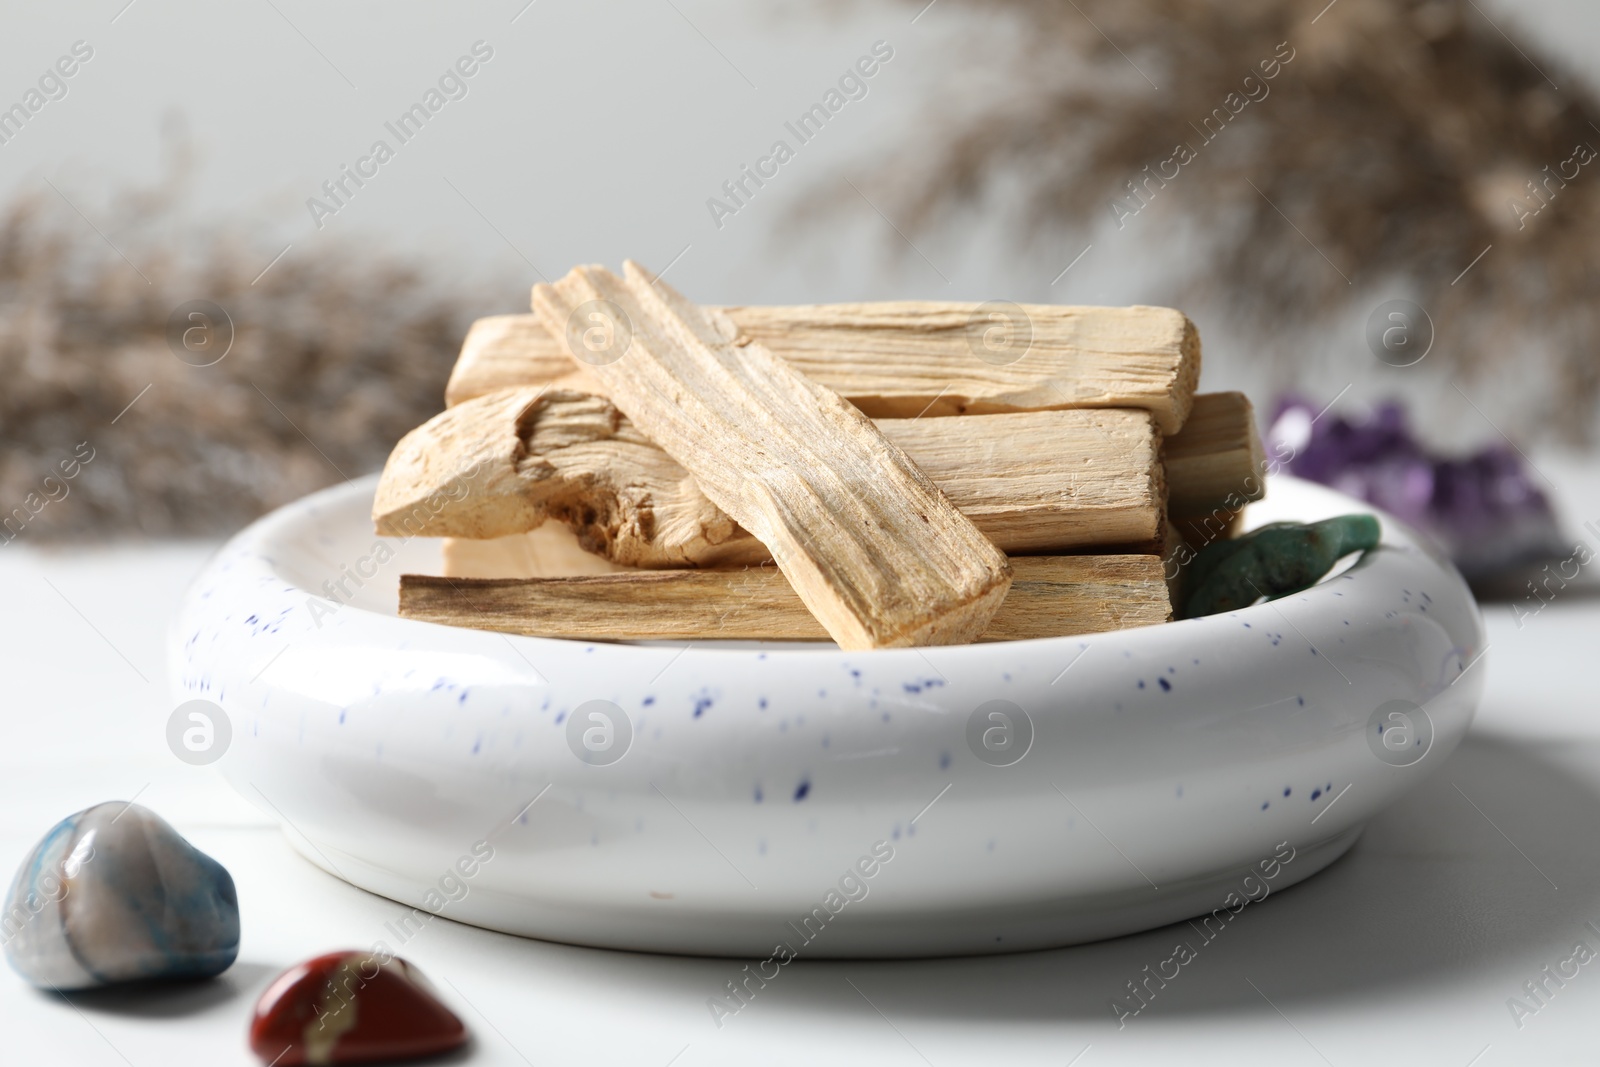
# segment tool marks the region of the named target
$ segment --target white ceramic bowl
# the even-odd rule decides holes
[[[1444,760],[1466,731],[1481,689],[1482,622],[1467,588],[1448,562],[1388,518],[1382,546],[1349,570],[1297,596],[1222,616],[1091,636],[928,649],[845,653],[830,645],[626,645],[525,638],[403,620],[394,613],[400,573],[438,571],[436,542],[376,539],[369,520],[373,479],[321,492],[264,518],[231,540],[195,582],[171,638],[179,698],[218,701],[232,722],[232,745],[218,764],[241,793],[277,820],[305,857],[362,888],[475,925],[558,941],[626,949],[768,957],[781,942],[801,956],[919,956],[1037,949],[1123,934],[1197,915],[1301,881],[1342,855],[1368,821]],[[1369,508],[1323,487],[1278,477],[1250,521],[1311,520]],[[612,732],[586,709],[574,728],[567,717],[590,700],[612,703]]]

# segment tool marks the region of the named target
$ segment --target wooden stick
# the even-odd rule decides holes
[[[403,575],[400,589],[400,615],[411,619],[525,635],[593,640],[825,640],[828,636],[776,568],[651,572],[583,577],[534,579],[477,579]],[[1091,633],[1166,622],[1171,614],[1161,559],[1155,555],[1094,556],[1018,557],[1011,560],[1015,575],[1010,592],[980,639],[984,641],[1014,640]]]
[[[1239,512],[1248,503],[1264,496],[1264,452],[1256,427],[1253,408],[1247,397],[1239,391],[1198,395],[1182,432],[1165,440],[1164,456],[1169,492],[1169,512],[1180,520]]]
[[[596,394],[602,393],[601,385],[580,366],[575,366],[566,347],[550,335],[539,322],[537,315],[530,313],[491,316],[478,319],[470,327],[447,384],[445,397],[447,406],[454,406],[503,389],[531,386]]]
[[[770,351],[874,417],[910,417],[1074,408],[1142,408],[1150,411],[1163,433],[1177,433],[1189,413],[1200,369],[1200,342],[1193,324],[1177,310],[1151,307],[1113,308],[942,302],[892,302],[782,307],[734,307],[723,309],[740,337],[763,343]],[[566,345],[530,315],[506,315],[477,321],[467,336],[445,394],[451,406],[503,388],[539,385],[603,394],[590,368],[572,363]]]
[[[500,537],[523,532],[550,516],[575,528],[584,546],[615,563],[648,567],[758,563],[772,557],[768,549],[707,500],[690,474],[640,434],[610,402],[587,394],[520,389],[491,394],[449,409],[403,439],[386,466],[373,511],[378,533],[394,536]],[[1007,553],[1058,552],[1081,547],[1152,543],[1161,532],[1163,490],[1157,436],[1147,411],[1110,409],[1054,411],[912,420],[877,420],[877,428],[906,453],[976,527]]]
[[[546,329],[574,343],[596,315],[619,317],[632,336],[589,369],[633,424],[692,475],[707,498],[764,544],[801,599],[842,649],[860,649],[968,642],[983,632],[1009,589],[1011,574],[1006,558],[862,412],[755,343],[730,344],[735,331],[722,315],[699,308],[628,261],[624,281],[602,268],[577,268],[556,284],[535,286],[534,307]]]
[[[440,574],[451,577],[488,578],[547,578],[634,572],[635,568],[625,567],[584,549],[571,528],[561,522],[549,522],[527,533],[489,539],[447,537],[441,540]]]

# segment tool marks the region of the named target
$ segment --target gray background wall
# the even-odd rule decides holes
[[[928,86],[938,80],[991,78],[998,72],[976,46],[952,69],[949,50],[974,39],[964,10],[939,2],[913,23],[914,6],[736,3],[726,0],[507,0],[471,5],[252,0],[222,6],[187,0],[99,0],[92,4],[12,6],[0,44],[0,105],[18,99],[49,64],[81,38],[96,49],[61,99],[50,103],[0,151],[0,195],[48,177],[90,219],[109,226],[111,193],[160,172],[163,123],[182,121],[200,152],[191,205],[198,214],[246,219],[264,267],[288,244],[288,256],[309,255],[330,238],[389,243],[440,259],[449,269],[500,272],[529,283],[578,263],[634,257],[658,269],[677,259],[670,278],[695,298],[731,304],[919,296],[1126,304],[1167,298],[1168,248],[1126,240],[1105,241],[1056,285],[1050,283],[1083,244],[1019,256],[996,223],[981,218],[896,259],[885,252],[900,243],[889,222],[863,206],[791,232],[782,228],[806,193],[855,199],[838,170],[917,133]],[[861,100],[851,104],[735,216],[716,228],[704,203],[742,164],[751,163],[860,55],[881,38],[896,50]],[[495,49],[461,100],[451,102],[319,232],[304,201],[367,149],[395,118],[480,38]],[[1313,342],[1293,373],[1266,376],[1225,316],[1194,307],[1207,343],[1207,384],[1265,391],[1289,383],[1330,395],[1348,378],[1361,322]],[[1600,12],[1580,0],[1482,0],[1482,8],[1505,27],[1518,26],[1578,72],[1593,72]],[[1362,352],[1355,400],[1390,390]],[[1438,419],[1440,435],[1470,440],[1483,432]],[[1405,384],[1427,405],[1428,383],[1414,375]]]

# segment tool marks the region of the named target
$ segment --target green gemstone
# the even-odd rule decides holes
[[[1184,606],[1183,617],[1193,618],[1237,610],[1264,598],[1272,600],[1306,589],[1324,577],[1343,556],[1376,547],[1381,536],[1377,518],[1368,514],[1351,514],[1308,524],[1280,523],[1265,526],[1234,540],[1218,542],[1206,547],[1193,560],[1188,578],[1190,591]]]

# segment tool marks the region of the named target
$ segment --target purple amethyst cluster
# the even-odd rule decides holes
[[[1470,581],[1483,582],[1521,565],[1563,554],[1563,544],[1553,511],[1545,494],[1533,483],[1527,463],[1510,446],[1494,445],[1466,457],[1441,458],[1431,454],[1412,436],[1403,407],[1397,403],[1382,404],[1368,420],[1354,420],[1329,413],[1317,417],[1319,408],[1293,396],[1280,400],[1267,434],[1267,449],[1286,472],[1332,487],[1387,511],[1438,542]]]

